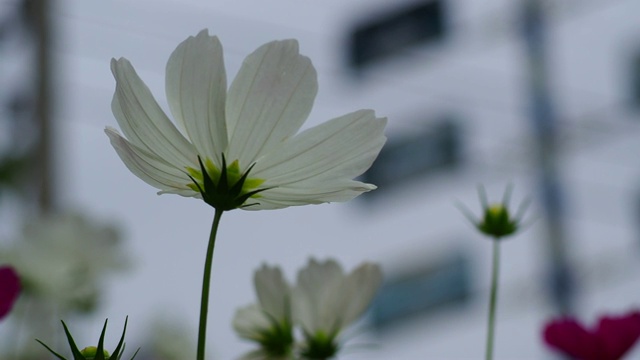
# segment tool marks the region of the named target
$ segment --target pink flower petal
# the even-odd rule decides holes
[[[635,343],[640,337],[640,312],[636,311],[627,315],[614,317],[607,316],[600,319],[596,333],[600,340],[608,359],[616,360],[621,358]]]
[[[17,274],[13,268],[6,266],[0,267],[0,319],[4,318],[9,313],[20,292],[20,281]]]
[[[620,360],[640,337],[640,312],[636,311],[622,316],[606,316],[600,318],[597,328],[593,330],[586,329],[573,318],[562,318],[548,323],[545,327],[543,334],[546,344],[572,358],[580,360]]]
[[[586,330],[582,325],[572,318],[563,318],[547,323],[543,334],[545,342],[551,347],[573,358],[585,360],[605,360],[599,357],[598,340],[595,335]]]

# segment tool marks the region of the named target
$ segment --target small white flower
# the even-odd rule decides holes
[[[173,360],[196,359],[196,344],[193,337],[188,328],[183,322],[184,320],[178,317],[172,318],[168,318],[165,313],[161,318],[154,320],[151,329],[151,336],[148,342],[150,342],[149,346],[144,348],[153,354],[152,359]]]
[[[24,286],[24,295],[54,304],[65,310],[88,310],[95,306],[101,295],[101,281],[109,272],[123,269],[128,264],[121,250],[118,234],[114,227],[97,225],[77,214],[58,214],[42,218],[27,225],[24,230],[22,238],[0,252],[0,262],[12,264],[20,275]]]
[[[291,308],[291,287],[284,278],[281,270],[277,267],[271,267],[264,265],[254,274],[254,284],[258,300],[258,304],[252,304],[237,310],[233,320],[233,326],[237,333],[242,337],[256,342],[260,345],[260,349],[247,354],[242,358],[247,359],[271,359],[288,358],[291,354],[293,343],[293,334]]]
[[[130,170],[141,179],[165,193],[204,198],[212,206],[224,210],[251,205],[248,209],[273,209],[291,206],[349,200],[364,192],[372,190],[375,186],[352,180],[369,168],[385,142],[383,132],[387,119],[376,117],[372,110],[360,110],[334,119],[308,130],[298,133],[310,112],[317,92],[316,71],[308,58],[298,53],[298,44],[296,40],[273,41],[260,47],[246,58],[228,90],[222,48],[218,38],[203,30],[195,37],[190,37],[179,45],[170,57],[166,69],[166,94],[171,112],[181,131],[170,121],[127,59],[112,60],[111,67],[117,84],[112,103],[112,110],[126,139],[113,128],[107,128],[106,132],[119,156]],[[219,198],[234,185],[239,184],[233,198]],[[207,176],[211,180],[210,185],[217,187],[215,195],[207,184]]]
[[[342,330],[359,318],[369,305],[382,281],[382,274],[379,266],[369,263],[364,263],[349,274],[345,274],[340,265],[334,260],[319,262],[314,259],[310,259],[309,264],[298,273],[297,283],[293,293],[293,312],[295,322],[300,325],[305,336],[302,353],[305,358],[318,359],[330,358],[337,353],[339,346],[336,340]]]

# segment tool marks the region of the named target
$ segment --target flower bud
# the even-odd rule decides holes
[[[125,345],[124,340],[128,318],[128,316],[119,342],[112,355],[104,349],[104,341],[107,325],[107,321],[106,319],[98,342],[98,347],[92,346],[86,347],[82,350],[78,350],[74,339],[64,321],[61,321],[68,341],[71,352],[74,360],[122,360]],[[47,345],[41,341],[36,339],[36,341],[42,345],[50,352],[60,360],[67,360],[67,359],[53,350]],[[133,360],[140,349],[138,349],[130,360]]]
[[[497,238],[505,237],[514,233],[517,231],[519,225],[517,219],[512,219],[507,208],[502,204],[494,204],[485,209],[483,220],[477,224],[478,229],[485,234]]]
[[[509,236],[517,232],[521,227],[521,219],[523,215],[530,203],[529,199],[522,202],[514,216],[511,215],[508,206],[512,190],[512,186],[508,186],[503,196],[503,202],[489,205],[484,187],[480,186],[478,191],[483,210],[483,217],[479,221],[463,204],[458,204],[460,209],[467,218],[472,222],[474,226],[484,234],[497,239]]]
[[[91,360],[95,359],[97,352],[97,347],[93,346],[88,346],[81,350],[80,353],[84,356],[86,360]],[[110,354],[107,350],[103,350],[104,359],[107,360],[111,359],[110,358]]]

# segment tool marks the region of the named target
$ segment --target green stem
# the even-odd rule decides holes
[[[499,258],[500,254],[499,249],[500,240],[496,237],[493,241],[493,253],[492,266],[491,285],[489,306],[486,351],[485,359],[489,360],[493,359],[493,351],[496,309],[498,286],[499,262]]]
[[[210,234],[205,263],[203,278],[199,326],[197,352],[197,360],[205,360],[206,331],[209,297],[210,282],[213,256],[215,245],[216,236],[223,210],[216,209]]]

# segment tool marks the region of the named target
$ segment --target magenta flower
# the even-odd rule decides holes
[[[543,334],[546,344],[572,358],[582,360],[620,360],[640,337],[640,311],[635,311],[622,316],[607,316],[601,317],[595,329],[587,329],[575,319],[568,317],[558,319],[547,323]]]
[[[4,318],[10,311],[20,292],[20,281],[16,272],[12,267],[2,266],[0,269],[0,319]]]

